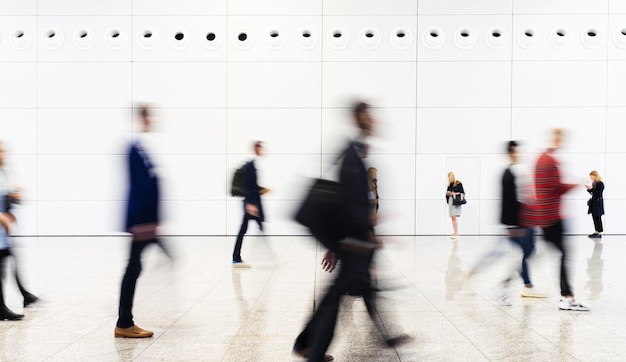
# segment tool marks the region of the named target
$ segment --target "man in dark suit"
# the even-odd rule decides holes
[[[245,196],[243,201],[244,207],[244,217],[236,241],[233,253],[232,260],[233,267],[244,268],[249,268],[248,264],[244,263],[241,257],[241,250],[244,236],[248,228],[248,224],[250,220],[255,220],[259,226],[260,230],[263,232],[264,215],[260,196],[270,191],[269,189],[258,185],[258,176],[254,158],[246,165],[244,174]],[[254,153],[257,158],[263,156],[263,145],[261,141],[254,142]]]
[[[375,293],[371,283],[370,271],[374,250],[379,247],[380,243],[375,236],[369,198],[369,186],[367,170],[363,161],[367,153],[367,146],[365,142],[374,130],[374,121],[369,113],[367,104],[362,102],[355,105],[353,112],[355,121],[361,133],[358,138],[350,143],[344,152],[339,175],[340,195],[343,207],[343,220],[346,238],[336,246],[334,250],[330,250],[323,256],[322,267],[330,273],[335,267],[337,260],[341,261],[339,273],[333,284],[327,291],[314,315],[296,341],[293,352],[314,362],[332,361],[334,357],[324,354],[332,341],[341,298],[346,294],[363,296],[368,312],[389,346],[405,341],[406,337],[389,338],[376,315],[375,300]]]
[[[128,168],[130,184],[128,196],[126,218],[126,229],[132,236],[132,240],[129,261],[122,281],[119,306],[119,316],[115,330],[115,337],[138,338],[152,337],[153,332],[144,330],[134,324],[132,311],[136,282],[142,270],[141,255],[146,246],[158,242],[157,231],[159,220],[159,181],[151,161],[139,140],[134,140],[130,147],[128,157]],[[144,106],[140,110],[140,116],[143,132],[149,132],[152,124],[149,108]]]

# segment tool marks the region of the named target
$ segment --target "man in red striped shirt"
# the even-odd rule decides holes
[[[560,285],[562,298],[559,303],[559,309],[568,310],[587,311],[591,308],[576,301],[568,280],[567,263],[567,250],[564,238],[563,218],[561,212],[561,197],[577,185],[562,183],[559,168],[559,164],[553,155],[561,146],[564,131],[556,128],[553,132],[553,145],[540,156],[537,162],[535,170],[535,182],[536,202],[532,212],[529,216],[534,224],[542,228],[545,240],[553,244],[561,252]]]

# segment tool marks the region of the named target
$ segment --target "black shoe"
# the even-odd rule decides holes
[[[390,338],[385,341],[387,346],[392,348],[409,342],[412,338],[408,335],[404,334],[399,336],[391,338]]]
[[[28,307],[28,306],[38,302],[40,299],[34,295],[30,293],[26,292],[24,296],[24,300],[23,305],[24,307]]]
[[[602,235],[597,233],[596,233],[589,235],[589,238],[602,238]]]
[[[10,310],[8,308],[1,312],[0,313],[0,320],[6,320],[13,321],[20,320],[24,318],[24,315],[15,313]]]

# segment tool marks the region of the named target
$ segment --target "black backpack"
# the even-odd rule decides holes
[[[231,184],[231,196],[237,197],[240,196],[245,196],[246,192],[245,181],[245,173],[250,163],[251,162],[247,162],[236,170],[233,176]]]

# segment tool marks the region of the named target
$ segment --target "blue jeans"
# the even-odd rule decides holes
[[[517,245],[522,249],[523,255],[521,266],[521,275],[523,279],[525,285],[532,285],[530,278],[527,262],[527,260],[533,253],[535,249],[535,230],[532,228],[520,228],[518,229],[512,229],[513,235],[510,240]],[[516,231],[523,235],[516,235]]]

